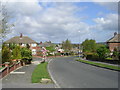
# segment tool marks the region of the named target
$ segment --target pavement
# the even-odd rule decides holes
[[[63,57],[59,58],[54,58],[51,62],[50,60],[49,67],[49,72],[50,72],[53,79],[57,86],[61,88],[118,88],[118,72],[116,71],[111,70],[98,67],[82,63],[74,60],[75,57]]]
[[[13,72],[12,72],[8,75],[2,79],[2,88],[53,88],[56,86],[53,84],[47,84],[35,83],[31,83],[31,77],[32,73],[35,68],[39,63],[40,60],[43,60],[39,58],[34,58],[32,64],[24,66],[18,69]]]

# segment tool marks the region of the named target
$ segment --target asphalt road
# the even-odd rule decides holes
[[[74,60],[75,57],[65,57],[63,58],[57,58],[52,60],[49,64],[49,70],[52,75],[52,77],[60,88],[118,88],[118,73],[119,72],[110,70],[97,67],[82,63]]]

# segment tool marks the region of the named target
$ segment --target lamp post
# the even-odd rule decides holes
[[[79,38],[79,53],[78,51],[79,55],[79,59],[80,57],[80,35]],[[79,31],[78,31],[79,33],[81,32]]]

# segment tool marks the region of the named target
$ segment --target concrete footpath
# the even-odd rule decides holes
[[[7,76],[2,79],[2,88],[53,88],[56,86],[52,83],[53,84],[47,84],[35,83],[31,83],[31,77],[32,73],[37,65],[38,65],[40,60],[42,59],[39,58],[34,58],[33,62],[32,63],[32,64],[24,66],[18,69],[13,72],[12,72]]]

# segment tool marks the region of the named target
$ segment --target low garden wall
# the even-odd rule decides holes
[[[6,66],[0,70],[0,79],[7,75],[11,72],[22,66],[23,66],[23,62],[20,61],[16,63],[11,65]]]

